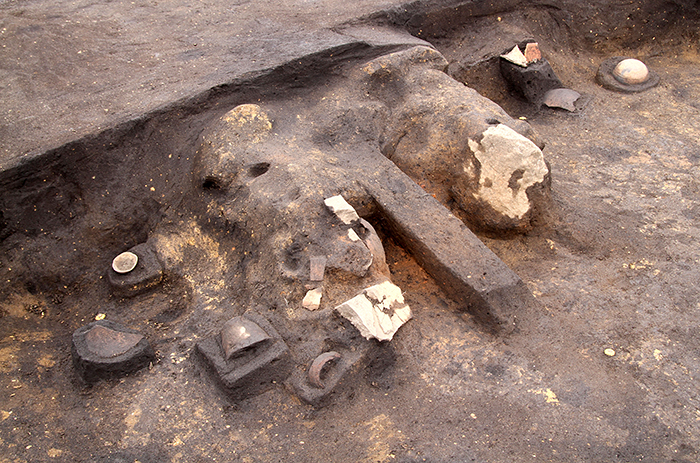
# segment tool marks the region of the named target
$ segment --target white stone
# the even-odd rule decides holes
[[[118,273],[123,274],[131,272],[136,266],[138,262],[138,256],[134,253],[127,251],[120,254],[113,259],[112,266],[113,270]]]
[[[501,55],[501,57],[515,64],[523,67],[527,67],[528,63],[525,56],[517,45],[510,51],[510,52],[504,55]]]
[[[367,339],[375,338],[381,341],[390,341],[398,329],[412,317],[410,308],[404,301],[400,288],[388,281],[365,289],[363,293],[336,307],[337,311],[346,318],[360,331],[361,335]]]
[[[348,232],[348,236],[350,240],[354,242],[359,241],[361,240],[359,236],[357,234],[353,229],[349,229]]]
[[[351,205],[340,195],[334,196],[324,200],[326,207],[340,219],[345,224],[350,224],[360,219],[359,216]]]
[[[468,140],[469,145],[481,166],[481,175],[479,179],[479,186],[476,197],[485,201],[497,212],[506,216],[519,219],[530,210],[530,203],[526,192],[527,188],[544,180],[549,171],[541,151],[532,141],[502,123],[484,130],[482,139],[480,143],[473,140]],[[516,171],[522,172],[522,176],[517,181],[518,189],[511,189],[510,184],[511,178]]]
[[[302,306],[307,309],[312,311],[316,310],[320,307],[320,303],[322,298],[322,288],[317,288],[308,291],[302,301]]]
[[[649,74],[647,66],[641,61],[634,59],[624,59],[617,64],[613,71],[613,74],[616,79],[622,83],[631,85],[644,83],[648,80]]]

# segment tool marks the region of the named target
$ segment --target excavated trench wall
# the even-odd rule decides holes
[[[372,47],[363,42],[304,57],[252,80],[236,81],[138,118],[45,152],[0,173],[0,235],[6,263],[2,269],[5,295],[18,291],[58,293],[75,290],[95,279],[117,251],[143,241],[168,209],[183,207],[183,199],[190,188],[191,165],[200,132],[219,115],[237,104],[282,98],[303,93],[305,88],[323,85],[345,66],[391,51],[392,47]],[[511,0],[484,5],[480,2],[414,2],[360,19],[364,23],[405,28],[416,36],[437,44],[451,63],[448,71],[457,79],[474,83],[482,93],[504,104],[503,82],[497,75],[493,45],[483,56],[462,60],[443,45],[452,40],[450,31],[469,23],[484,34],[475,41],[498,41],[492,30],[505,16],[517,17],[530,28],[512,33],[515,38],[534,33],[564,48],[589,48],[602,53],[632,47],[651,36],[659,44],[697,33],[688,26],[697,15],[697,1],[578,2],[548,3]]]

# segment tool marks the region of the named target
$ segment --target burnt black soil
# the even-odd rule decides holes
[[[543,307],[541,313],[507,338],[493,337],[458,308],[388,233],[382,232],[393,279],[403,290],[415,316],[381,352],[349,395],[321,410],[303,404],[282,386],[241,403],[224,396],[191,356],[196,340],[209,333],[216,314],[195,320],[187,282],[168,277],[160,289],[127,300],[111,295],[105,273],[115,254],[146,239],[154,228],[171,229],[190,269],[203,272],[216,254],[237,262],[235,239],[202,230],[184,198],[197,136],[212,119],[236,104],[304,95],[305,86],[321,85],[333,74],[315,58],[316,73],[294,68],[242,88],[213,91],[198,105],[165,111],[64,147],[3,178],[0,268],[3,284],[0,311],[0,445],[3,461],[368,461],[500,461],[680,461],[697,462],[700,445],[698,292],[700,174],[700,59],[692,4],[643,2],[611,12],[604,7],[506,8],[471,17],[468,8],[451,17],[445,11],[406,19],[395,12],[370,19],[399,22],[433,44],[450,60],[450,73],[501,105],[513,117],[525,117],[546,143],[544,153],[552,168],[553,203],[541,225],[527,235],[508,238],[481,237],[526,283]],[[93,320],[98,313],[144,333],[155,347],[158,362],[134,375],[88,387],[75,376],[69,352],[72,331]],[[590,98],[579,113],[531,107],[511,94],[497,73],[497,54],[513,42],[534,37],[562,83]],[[593,81],[599,64],[613,54],[642,59],[661,76],[660,86],[638,94],[617,94],[601,88]],[[294,91],[286,85],[291,75],[304,78]],[[360,58],[363,50],[352,50],[348,58]]]

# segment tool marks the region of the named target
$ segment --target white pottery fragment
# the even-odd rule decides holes
[[[308,291],[303,299],[302,304],[303,307],[311,311],[317,310],[320,306],[320,304],[322,297],[322,288],[317,288]]]
[[[360,331],[361,335],[367,339],[375,338],[381,341],[390,341],[396,332],[412,315],[409,307],[404,301],[400,288],[389,281],[365,289],[363,293],[336,307],[337,311],[346,318]]]
[[[516,44],[513,49],[508,53],[504,55],[501,55],[501,57],[515,64],[523,67],[527,67],[528,62],[525,56]]]
[[[347,225],[351,224],[360,218],[352,206],[340,195],[338,195],[325,199],[324,202],[327,208],[339,218],[343,223]]]

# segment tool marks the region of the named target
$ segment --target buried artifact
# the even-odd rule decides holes
[[[193,219],[183,220],[176,209],[150,233],[146,243],[131,250],[140,257],[136,269],[126,274],[109,273],[113,289],[136,293],[161,281],[189,282],[194,309],[205,321],[199,321],[196,348],[203,365],[230,396],[239,400],[283,383],[305,401],[319,407],[352,390],[365,368],[413,316],[413,310],[428,309],[409,307],[400,288],[393,283],[381,239],[386,234],[405,248],[447,293],[490,332],[505,335],[515,328],[519,319],[537,304],[524,283],[469,230],[446,206],[478,228],[510,233],[528,230],[548,201],[550,176],[538,141],[528,123],[510,118],[499,106],[446,75],[446,59],[432,48],[421,46],[382,56],[354,68],[302,99],[273,100],[240,105],[225,113],[202,132],[193,165],[194,186],[183,203],[191,210]],[[203,263],[189,267],[182,260],[201,258]],[[150,271],[139,273],[139,265],[153,263]],[[123,282],[126,277],[139,278],[139,282]]]
[[[509,333],[534,300],[522,281],[491,252],[441,203],[454,203],[480,228],[510,232],[526,230],[548,197],[549,170],[529,124],[512,119],[493,103],[444,74],[446,60],[432,48],[419,47],[383,56],[350,70],[342,81],[304,101],[267,102],[239,105],[225,114],[203,132],[195,160],[194,181],[201,220],[216,233],[249,237],[236,245],[246,258],[240,274],[243,288],[224,312],[233,319],[197,344],[204,362],[233,397],[244,397],[283,380],[306,402],[320,406],[349,390],[372,356],[413,316],[399,287],[393,284],[376,224],[406,248],[452,297],[493,333]],[[282,347],[274,358],[270,355],[266,337],[238,356],[229,353],[231,322],[240,326],[246,318],[254,322]]]

